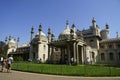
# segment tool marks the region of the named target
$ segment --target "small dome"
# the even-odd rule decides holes
[[[68,26],[60,35],[70,35],[70,30]]]
[[[42,36],[46,36],[42,31],[41,34]],[[39,33],[36,34],[39,35]]]

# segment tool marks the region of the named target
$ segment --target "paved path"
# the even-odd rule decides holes
[[[22,72],[16,71],[12,71],[12,73],[5,73],[7,72],[1,73],[0,71],[0,80],[120,80],[120,77],[77,77],[63,76],[50,75],[38,74],[32,73]]]
[[[120,77],[78,77],[64,76],[49,75],[42,74],[30,73],[26,72],[12,71],[12,73],[0,72],[0,80],[120,80]]]

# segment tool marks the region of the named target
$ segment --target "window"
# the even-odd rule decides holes
[[[90,46],[93,47],[94,47],[94,40],[90,40]]]
[[[114,60],[114,56],[113,53],[109,53],[109,57],[111,61]]]
[[[105,54],[103,53],[101,53],[101,61],[104,61],[105,59]]]

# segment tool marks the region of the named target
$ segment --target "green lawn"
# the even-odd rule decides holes
[[[43,64],[31,63],[25,62],[27,63],[23,62],[19,62],[21,63],[13,63],[12,68],[12,69],[22,71],[30,72],[39,73],[48,74],[61,75],[76,76],[120,76],[120,69],[118,68],[108,67],[104,65],[79,65],[75,66],[63,65],[47,64]]]

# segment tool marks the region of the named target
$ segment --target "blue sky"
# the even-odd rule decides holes
[[[35,30],[35,35],[38,31],[38,28],[40,23],[42,23],[43,28],[43,32],[47,35],[47,31],[48,27],[52,28],[50,29],[55,33],[56,39],[60,33],[65,29],[65,27],[66,19],[67,21],[68,19],[70,27],[73,23],[76,25],[76,28],[82,30],[83,28],[88,29],[91,24],[92,17],[94,17],[96,19],[98,26],[102,29],[106,28],[105,27],[105,24],[108,23],[110,27],[110,36],[112,37],[116,37],[116,32],[120,33],[119,26],[120,28],[120,0],[0,0],[0,40],[4,41],[5,37],[10,35],[16,37],[14,38],[20,37],[20,43],[24,43],[24,42],[28,43],[30,40],[30,35],[31,27],[34,26]]]

